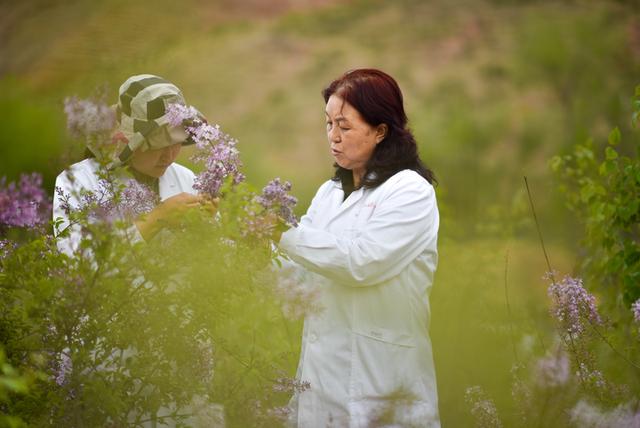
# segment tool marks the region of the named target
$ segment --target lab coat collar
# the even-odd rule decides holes
[[[359,201],[363,196],[365,190],[362,188],[355,190],[348,196],[346,200],[342,201],[343,195],[344,195],[340,185],[340,190],[333,193],[339,204],[339,208],[332,213],[329,218],[327,224],[332,221]]]

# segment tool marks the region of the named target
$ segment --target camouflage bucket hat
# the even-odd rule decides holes
[[[119,130],[128,141],[126,146],[119,156],[120,162],[124,163],[128,161],[135,150],[140,149],[145,150],[162,148],[175,144],[189,145],[195,143],[181,126],[177,128],[170,125],[166,114],[168,105],[174,103],[186,105],[184,97],[179,88],[161,77],[149,74],[142,74],[130,77],[120,86],[118,103],[116,108],[119,121]]]

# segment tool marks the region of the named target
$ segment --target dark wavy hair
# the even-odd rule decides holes
[[[402,93],[397,83],[391,76],[377,69],[358,69],[347,72],[332,82],[322,92],[326,104],[332,95],[336,95],[356,109],[368,124],[375,127],[381,124],[386,124],[388,128],[385,138],[377,144],[371,157],[366,165],[366,171],[361,183],[363,188],[375,188],[400,171],[406,169],[414,170],[432,184],[436,186],[437,182],[434,174],[420,159],[414,137],[407,125],[408,119],[404,110]],[[340,167],[336,162],[333,180],[341,182],[346,195],[355,189],[351,170]]]

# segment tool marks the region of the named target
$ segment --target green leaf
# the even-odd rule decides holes
[[[608,140],[609,144],[614,146],[620,143],[621,135],[619,128],[615,127],[610,133],[608,137]]]
[[[602,162],[599,168],[599,173],[601,176],[605,176],[611,174],[615,169],[615,163],[609,160]]]
[[[27,384],[25,380],[21,378],[10,378],[2,377],[0,380],[0,385],[4,386],[8,390],[18,393],[26,393],[28,390]]]
[[[611,147],[607,147],[605,150],[606,159],[609,160],[613,160],[618,158],[618,154],[616,150]]]
[[[556,155],[557,156],[553,156],[549,163],[550,167],[553,172],[557,172],[560,170],[564,163],[561,157]]]

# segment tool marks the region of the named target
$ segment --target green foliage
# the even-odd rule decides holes
[[[245,184],[226,189],[218,221],[207,211],[191,211],[177,230],[165,230],[147,244],[136,240],[128,223],[122,220],[96,221],[90,205],[71,218],[83,236],[78,249],[71,257],[59,251],[57,245],[66,241],[69,230],[58,237],[24,235],[21,243],[0,260],[0,341],[5,344],[10,366],[6,365],[0,381],[23,395],[10,394],[3,407],[32,426],[140,426],[145,423],[173,421],[180,426],[212,426],[217,418],[225,417],[227,426],[273,426],[279,423],[272,409],[285,405],[292,391],[277,386],[292,377],[297,359],[300,324],[284,317],[281,308],[282,297],[276,291],[277,278],[270,266],[275,255],[267,239],[242,236],[242,213],[252,193]],[[24,385],[10,367],[26,372],[44,371],[24,396]]]
[[[7,427],[16,428],[26,426],[22,420],[18,417],[5,413],[5,403],[10,400],[10,394],[24,394],[28,392],[30,382],[29,378],[21,373],[12,366],[7,360],[4,350],[0,346],[0,427]]]
[[[623,147],[621,132],[617,127],[609,133],[607,145],[603,148],[597,148],[591,140],[576,146],[571,154],[554,157],[551,161],[551,167],[563,180],[563,189],[566,193],[567,204],[585,229],[583,243],[586,252],[582,260],[584,270],[595,285],[614,302],[620,295],[628,306],[640,297],[640,146]],[[636,95],[634,121],[636,120],[640,111],[640,95]],[[630,154],[624,153],[625,148]]]

